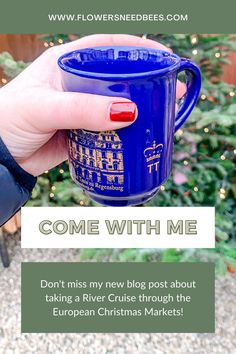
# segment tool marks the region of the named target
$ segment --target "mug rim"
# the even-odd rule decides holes
[[[140,79],[152,76],[156,76],[171,72],[177,70],[180,64],[181,58],[177,55],[173,53],[164,50],[153,48],[144,47],[138,46],[97,46],[93,47],[83,48],[65,53],[59,57],[58,62],[59,68],[66,72],[81,77],[85,78],[102,80],[109,81],[116,81],[134,79]],[[161,53],[170,56],[175,59],[174,63],[164,68],[149,71],[145,71],[136,73],[103,73],[92,71],[84,71],[79,69],[75,69],[64,63],[63,61],[76,54],[79,54],[89,50],[104,50],[107,49],[117,49],[125,51],[138,50],[147,50],[154,53]]]

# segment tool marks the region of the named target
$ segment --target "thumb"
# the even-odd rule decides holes
[[[52,91],[49,95],[45,94],[41,101],[42,112],[40,112],[40,118],[39,123],[44,131],[63,129],[86,129],[94,131],[110,130],[117,129],[130,125],[137,117],[138,112],[135,103],[127,99],[119,97],[112,97],[89,94],[70,92],[58,92]],[[39,115],[39,111],[37,111],[37,115]]]

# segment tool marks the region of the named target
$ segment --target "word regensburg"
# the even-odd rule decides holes
[[[141,235],[145,234],[148,235],[160,235],[163,230],[169,235],[175,234],[184,235],[197,235],[197,220],[179,220],[175,221],[171,220],[167,220],[165,223],[160,220],[104,220],[106,229],[109,235],[134,235],[132,234]],[[76,234],[85,235],[100,235],[99,225],[100,227],[100,220],[67,220],[69,221],[61,220],[52,221],[50,220],[44,220],[39,223],[39,231],[44,235],[56,234],[61,235],[67,234],[72,235]]]

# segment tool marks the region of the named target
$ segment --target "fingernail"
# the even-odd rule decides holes
[[[110,119],[111,121],[124,122],[131,122],[135,120],[137,113],[137,108],[134,102],[115,102],[111,104],[110,111]]]

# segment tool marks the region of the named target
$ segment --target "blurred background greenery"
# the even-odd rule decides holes
[[[201,68],[203,80],[201,94],[197,106],[183,127],[176,133],[174,150],[173,171],[172,175],[161,189],[157,196],[143,206],[216,206],[216,248],[212,250],[190,250],[172,249],[168,250],[150,249],[141,249],[101,250],[95,249],[81,250],[81,259],[99,261],[113,260],[124,261],[153,261],[157,260],[171,262],[206,260],[215,262],[218,273],[223,274],[227,271],[234,272],[236,268],[236,205],[235,201],[236,193],[236,176],[235,172],[236,150],[236,93],[235,86],[228,84],[222,80],[223,65],[230,63],[228,59],[229,53],[236,51],[236,35],[215,35],[179,34],[172,35],[157,34],[144,36],[158,41],[173,49],[176,54],[193,59]],[[39,179],[28,205],[33,206],[98,206],[88,198],[80,188],[73,183],[70,177],[67,162],[50,171],[46,171]],[[16,61],[9,52],[0,53],[0,66],[8,79],[2,79],[2,85],[20,73],[29,63],[21,61]],[[60,34],[40,36],[45,48],[67,42],[81,36]]]

